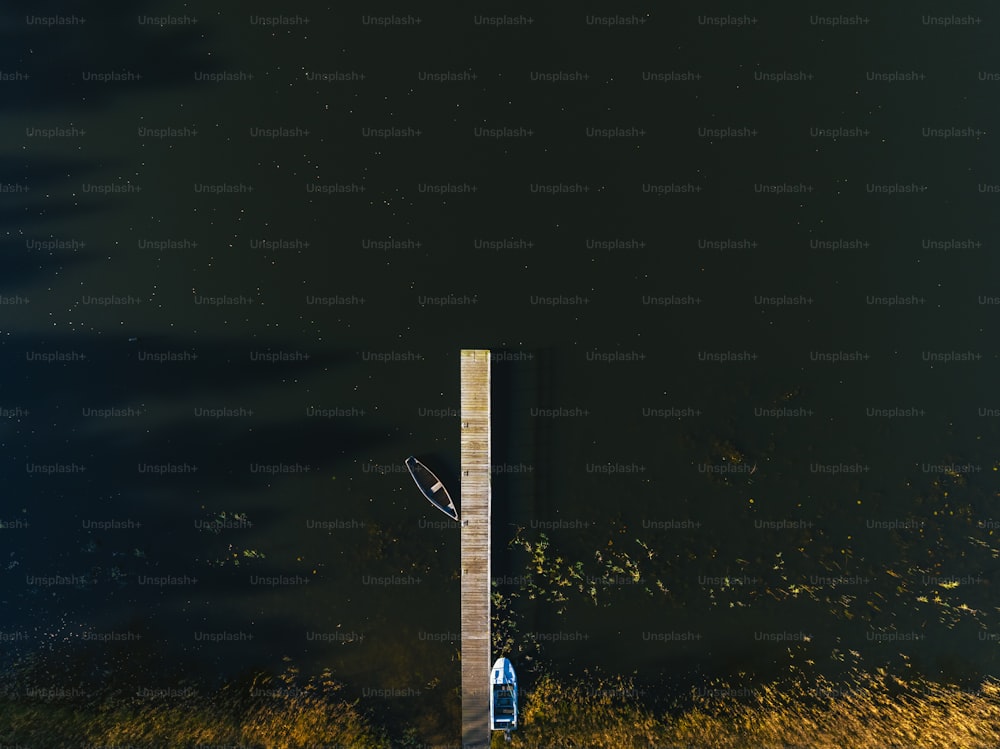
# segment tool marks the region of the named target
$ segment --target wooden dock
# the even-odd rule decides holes
[[[488,675],[491,667],[491,586],[490,563],[491,540],[490,531],[491,512],[490,391],[490,350],[462,349],[461,354],[461,503],[459,508],[461,525],[461,657],[462,679],[462,740],[464,749],[487,749],[490,743]]]

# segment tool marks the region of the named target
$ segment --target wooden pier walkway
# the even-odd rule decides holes
[[[459,508],[461,525],[461,641],[462,695],[462,740],[464,749],[487,749],[490,742],[488,679],[491,666],[491,586],[490,563],[491,540],[490,531],[491,512],[490,393],[490,350],[462,349],[461,354],[461,503]]]

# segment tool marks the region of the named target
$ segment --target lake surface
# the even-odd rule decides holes
[[[653,702],[723,679],[772,679],[796,664],[833,679],[851,664],[902,663],[938,680],[968,682],[996,673],[997,485],[996,317],[989,241],[993,198],[971,179],[987,155],[983,142],[921,136],[927,100],[904,92],[887,98],[864,74],[879,62],[809,64],[816,75],[840,82],[835,95],[752,77],[765,68],[744,38],[721,58],[704,23],[690,46],[660,22],[656,36],[573,18],[575,41],[547,44],[561,21],[540,17],[524,57],[511,56],[507,30],[476,28],[464,43],[468,18],[428,12],[426,30],[361,23],[358,13],[319,11],[310,23],[255,24],[245,9],[163,27],[134,22],[144,8],[121,5],[70,33],[46,67],[37,61],[53,34],[5,51],[4,68],[35,73],[7,102],[17,128],[3,155],[9,182],[32,187],[4,194],[0,404],[3,566],[0,619],[6,654],[75,647],[93,675],[139,662],[137,688],[175,689],[179,673],[212,685],[258,670],[329,671],[390,720],[447,739],[458,717],[459,530],[420,497],[402,462],[415,453],[459,496],[459,349],[494,351],[493,575],[511,604],[515,662],[529,690],[536,668],[574,678],[589,669],[633,675]],[[765,32],[799,56],[810,51],[810,33],[847,56],[850,43],[795,18]],[[70,55],[109,35],[133,41],[95,53],[94,71],[133,69],[143,80],[88,82]],[[975,121],[974,73],[964,67],[948,101]],[[643,74],[697,70],[705,79],[665,84]],[[581,70],[589,79],[547,83],[532,72]],[[868,127],[871,136],[829,138],[810,129]],[[484,128],[532,128],[531,136],[475,134]],[[87,134],[42,136],[29,128],[87,129]],[[365,134],[412,126],[420,136]],[[546,537],[544,563],[525,551]],[[753,137],[708,130],[756,127]],[[477,79],[419,78],[421,71]],[[636,126],[644,135],[596,132]],[[912,182],[933,189],[885,191]],[[452,39],[450,54],[427,40]]]

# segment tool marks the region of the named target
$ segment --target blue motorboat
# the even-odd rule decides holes
[[[490,721],[491,729],[497,731],[510,731],[516,729],[518,720],[517,695],[517,681],[515,672],[511,663],[507,658],[498,658],[493,665],[490,677]]]

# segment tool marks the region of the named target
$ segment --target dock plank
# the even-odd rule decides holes
[[[490,399],[490,350],[462,349],[461,354],[461,571],[462,742],[465,749],[486,749],[490,742],[488,678],[491,665],[491,627],[490,614],[491,592],[490,557],[491,486]]]

